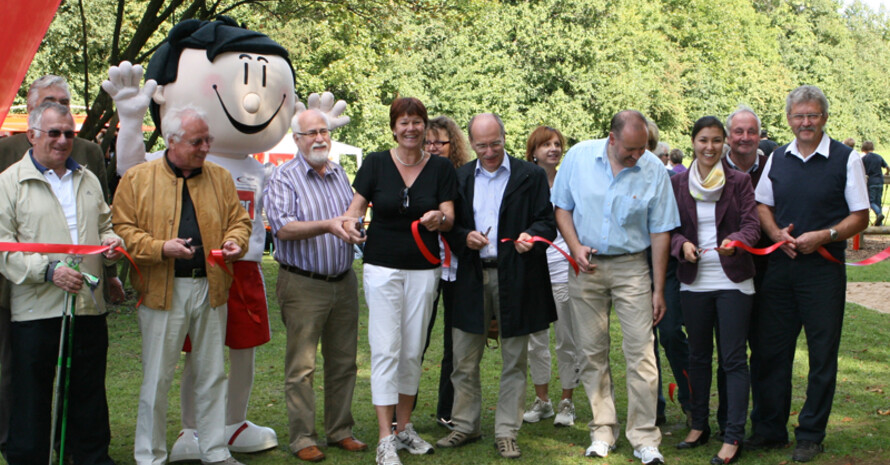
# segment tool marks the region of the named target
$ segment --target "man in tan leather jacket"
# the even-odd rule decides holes
[[[230,174],[218,165],[203,162],[213,142],[203,112],[193,107],[169,110],[161,124],[168,148],[164,157],[129,169],[119,184],[113,208],[114,229],[125,241],[144,277],[136,286],[144,299],[138,315],[143,338],[143,377],[138,412],[134,455],[138,465],[166,463],[166,421],[167,395],[186,334],[190,338],[193,354],[197,359],[196,412],[202,464],[238,464],[230,455],[224,436],[226,385],[223,349],[226,321],[226,303],[231,280],[220,267],[207,264],[212,250],[217,249],[228,263],[246,253],[251,227],[249,216],[240,203]]]

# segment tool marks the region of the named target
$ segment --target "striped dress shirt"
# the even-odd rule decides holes
[[[275,169],[269,180],[265,195],[265,211],[273,234],[275,249],[275,258],[279,263],[326,275],[338,275],[351,268],[353,259],[353,246],[329,233],[302,240],[281,240],[277,238],[277,231],[292,221],[318,221],[340,216],[346,211],[353,198],[353,192],[346,174],[340,165],[328,161],[323,177],[311,167],[300,153],[295,158]]]

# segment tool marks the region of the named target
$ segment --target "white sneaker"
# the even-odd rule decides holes
[[[535,423],[544,418],[549,418],[555,415],[551,402],[548,398],[546,402],[536,397],[534,402],[530,408],[523,414],[523,421],[530,423]]]
[[[399,442],[395,434],[392,434],[380,440],[377,447],[376,458],[376,465],[402,465],[397,453],[397,443]]]
[[[615,446],[609,445],[606,441],[594,440],[588,448],[586,449],[585,454],[586,457],[593,457],[606,458],[611,451],[615,450]]]
[[[230,451],[242,453],[249,453],[262,451],[273,448],[278,446],[277,434],[273,429],[266,427],[256,425],[249,421],[226,426],[225,435],[228,439],[227,443]]]
[[[405,449],[414,455],[434,454],[433,446],[429,443],[421,438],[415,430],[412,423],[407,423],[405,429],[405,430],[397,434],[397,440],[396,445],[397,449]]]
[[[575,412],[573,403],[571,399],[562,399],[558,405],[558,412],[554,420],[554,426],[574,426]]]
[[[168,457],[168,462],[197,461],[201,459],[200,451],[197,432],[195,429],[182,429],[179,434],[176,441],[173,446]]]
[[[202,461],[201,464],[204,465],[245,465],[232,457],[230,456],[222,461],[212,462],[206,462]]]
[[[634,455],[636,458],[640,458],[644,465],[649,465],[664,464],[664,457],[660,453],[657,447],[651,446],[643,447],[639,449],[634,451]]]

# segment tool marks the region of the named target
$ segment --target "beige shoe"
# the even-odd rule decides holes
[[[478,432],[470,434],[465,433],[455,430],[454,430],[445,437],[436,442],[436,446],[442,448],[453,448],[458,447],[477,441],[482,437],[481,432]]]
[[[495,439],[495,447],[501,456],[505,458],[517,459],[521,457],[521,452],[515,438],[507,437],[500,437]]]

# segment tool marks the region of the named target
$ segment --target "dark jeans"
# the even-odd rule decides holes
[[[689,351],[687,336],[683,328],[683,316],[680,299],[679,282],[676,277],[675,266],[669,266],[666,277],[664,295],[667,309],[663,318],[655,328],[656,343],[654,345],[659,376],[658,415],[664,415],[666,403],[663,395],[661,362],[658,347],[660,343],[676,380],[678,401],[683,411],[687,411],[690,407],[689,401],[690,397],[688,380],[685,373],[688,371]]]
[[[809,370],[805,402],[798,416],[798,426],[795,431],[796,439],[821,443],[825,436],[825,430],[831,409],[835,390],[838,366],[838,354],[844,313],[846,282],[845,265],[830,262],[817,254],[799,255],[794,261],[781,252],[771,255],[760,298],[760,309],[753,324],[752,356],[758,363],[752,363],[752,392],[759,410],[757,418],[752,417],[753,433],[768,440],[788,442],[787,424],[791,408],[792,384],[791,380],[796,344],[801,329],[805,330],[809,360]]]
[[[883,184],[868,184],[868,190],[869,202],[872,210],[874,211],[876,215],[882,215],[882,199],[883,189],[884,185]]]
[[[723,358],[723,367],[726,375],[727,419],[724,442],[730,444],[740,444],[744,437],[748,403],[749,374],[748,370],[746,344],[752,306],[754,297],[735,290],[700,292],[681,291],[681,303],[688,333],[690,353],[689,364],[689,374],[692,391],[692,429],[705,430],[708,424],[712,372],[713,338],[716,329],[718,336],[719,352]]]
[[[454,390],[451,378],[451,374],[453,370],[452,329],[452,325],[454,298],[454,282],[440,280],[439,287],[443,301],[444,314],[443,319],[444,323],[443,334],[443,356],[441,363],[438,391],[437,418],[451,419],[451,415],[454,397]],[[438,308],[439,295],[437,294],[433,307],[433,312],[430,320],[426,342],[423,352],[424,356],[429,346]]]
[[[47,463],[50,452],[49,440],[51,423],[52,395],[60,341],[61,317],[33,321],[13,322],[11,331],[13,384],[12,397],[14,408],[11,415],[7,453],[10,464],[41,465]],[[110,433],[105,385],[106,360],[108,345],[107,319],[103,316],[75,316],[74,342],[69,373],[70,379],[67,414],[66,455],[70,454],[77,465],[107,464],[114,464],[108,453]]]

